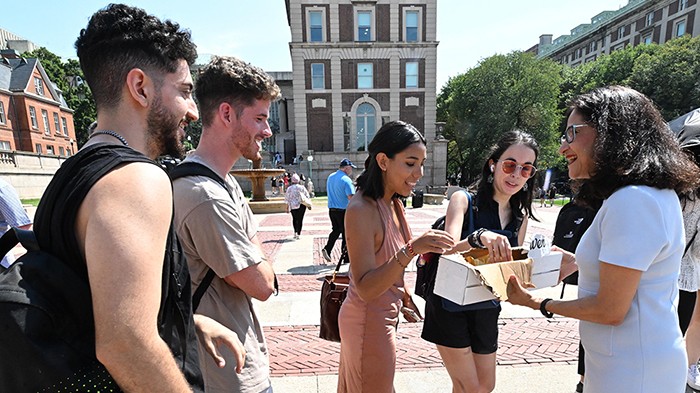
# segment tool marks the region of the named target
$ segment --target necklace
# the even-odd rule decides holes
[[[96,135],[108,135],[113,137],[119,140],[123,145],[128,147],[129,145],[126,139],[115,131],[107,130],[102,130],[100,131],[95,131],[91,133],[88,139],[90,139]]]

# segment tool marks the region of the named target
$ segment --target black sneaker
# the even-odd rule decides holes
[[[583,391],[583,382],[578,382],[577,386],[576,387],[576,392],[578,393],[582,393]]]

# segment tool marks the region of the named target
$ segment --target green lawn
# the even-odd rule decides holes
[[[39,198],[34,198],[36,199],[21,199],[22,204],[25,205],[30,205],[34,207],[37,207],[40,200]]]

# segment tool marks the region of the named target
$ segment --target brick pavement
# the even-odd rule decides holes
[[[497,365],[502,366],[518,366],[559,362],[573,364],[577,363],[578,340],[577,321],[567,318],[558,317],[550,320],[543,318],[516,318],[500,320],[499,349],[497,355]],[[271,355],[271,375],[276,376],[284,376],[337,374],[340,344],[318,339],[319,328],[316,324],[304,326],[277,326],[264,328]],[[422,323],[401,323],[397,333],[397,370],[404,371],[419,369],[444,367],[434,345],[421,339]]]
[[[555,363],[575,364],[577,360],[578,342],[578,321],[559,317],[551,320],[543,318],[503,318],[499,321],[500,329],[497,364],[505,367]],[[318,325],[296,325],[292,326],[266,326],[264,329],[269,346],[272,376],[320,375],[336,374],[339,360],[339,344],[318,339]],[[443,367],[438,353],[433,344],[426,342],[420,338],[422,323],[410,324],[402,322],[397,333],[397,371],[405,371]],[[274,260],[279,257],[280,246],[292,240],[291,217],[287,214],[270,214],[261,218],[259,236],[265,252]],[[327,210],[320,208],[306,213],[302,235],[313,237],[313,265],[325,265],[320,251],[326,242],[330,227]],[[278,274],[282,292],[320,292],[322,275],[304,275]],[[445,206],[422,209],[407,209],[407,218],[414,233],[423,233],[444,210]],[[541,233],[547,236],[552,236],[552,221],[559,209],[540,210],[547,222],[537,222],[530,220],[528,234]],[[406,285],[412,289],[415,284],[415,272],[407,272],[405,276]],[[337,244],[332,255],[334,261],[340,257],[340,248]]]

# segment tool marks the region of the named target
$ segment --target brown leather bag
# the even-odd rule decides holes
[[[347,252],[345,251],[339,261],[332,275],[326,275],[322,286],[320,304],[321,309],[320,328],[320,333],[319,337],[326,340],[336,342],[340,342],[340,338],[338,321],[338,317],[341,306],[346,297],[350,281],[349,276],[345,273],[338,273],[340,266],[347,256]]]

